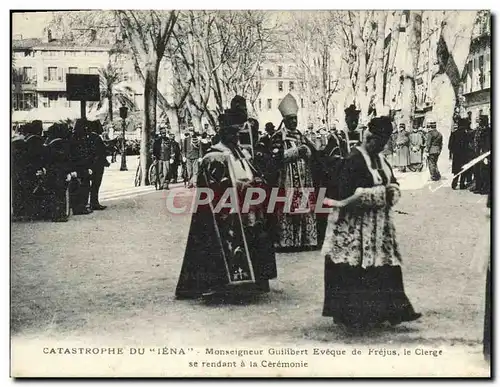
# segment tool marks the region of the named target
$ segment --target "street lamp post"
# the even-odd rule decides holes
[[[123,138],[122,145],[122,149],[121,162],[120,171],[126,171],[128,170],[126,162],[126,141],[125,139],[126,121],[128,109],[124,104],[119,110],[120,110],[120,116],[122,119],[122,134]]]

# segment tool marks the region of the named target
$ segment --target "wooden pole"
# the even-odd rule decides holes
[[[81,118],[84,119],[86,119],[86,101],[80,101]]]

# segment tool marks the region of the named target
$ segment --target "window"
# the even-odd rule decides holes
[[[260,99],[258,99],[258,107],[261,112],[262,109],[262,100]]]
[[[282,77],[283,75],[283,68],[282,66],[278,66],[278,77]]]
[[[274,76],[273,71],[271,69],[267,69],[267,76],[272,77]]]
[[[304,100],[305,99],[301,98],[301,108],[304,108]]]
[[[36,81],[36,77],[32,67],[23,67],[22,72],[23,82],[26,83],[30,83]]]
[[[289,81],[289,91],[293,91],[294,89],[294,81]]]
[[[37,99],[35,94],[31,93],[15,93],[13,99],[13,106],[14,110],[19,111],[19,110],[26,111],[30,110],[37,107]]]
[[[47,80],[50,81],[56,81],[57,79],[57,67],[49,67],[48,70],[48,75]]]
[[[484,88],[484,59],[483,55],[480,55],[478,59],[478,63],[479,83],[479,88],[482,89]]]
[[[279,92],[283,92],[283,81],[279,81],[278,84],[278,86]]]
[[[58,98],[58,94],[56,93],[52,93],[48,94],[48,107],[55,107],[57,104]]]
[[[78,68],[76,67],[69,67],[68,69],[68,73],[70,74],[74,74],[78,73]]]
[[[489,88],[491,87],[490,82],[491,81],[490,74],[491,69],[490,66],[490,53],[487,53],[485,56],[484,67],[484,88]]]
[[[267,99],[267,109],[270,110],[272,109],[272,99]]]
[[[98,67],[89,67],[89,74],[99,74]]]

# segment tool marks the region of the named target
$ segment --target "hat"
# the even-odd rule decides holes
[[[236,95],[231,101],[230,106],[230,110],[235,111],[239,111],[243,114],[247,115],[247,110],[246,99],[240,95]]]
[[[298,111],[298,105],[295,99],[291,94],[287,94],[283,99],[280,104],[279,103],[278,109],[283,117],[292,116],[296,116]]]
[[[384,139],[384,140],[389,139],[393,131],[393,128],[391,118],[388,116],[383,116],[379,117],[376,117],[371,120],[368,125],[368,129],[371,134],[378,136]]]
[[[361,111],[356,109],[356,106],[353,104],[352,103],[349,107],[344,110],[345,114],[345,116],[357,116],[359,115]]]
[[[406,128],[406,125],[404,123],[400,123],[399,126],[399,128]]]
[[[266,132],[274,130],[275,128],[274,124],[271,122],[267,122],[265,125],[265,130]]]

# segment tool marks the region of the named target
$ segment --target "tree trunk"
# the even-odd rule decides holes
[[[375,52],[377,56],[376,61],[376,68],[375,91],[375,107],[377,112],[380,116],[384,106],[384,97],[383,99],[384,91],[384,51],[385,29],[387,14],[385,11],[378,11],[377,24],[377,33],[376,50]]]
[[[141,135],[140,154],[141,170],[142,174],[141,185],[145,185],[149,184],[148,173],[147,173],[152,162],[151,156],[152,152],[152,135],[156,129],[156,113],[157,93],[158,71],[158,63],[148,63],[145,67],[144,109],[144,123]]]
[[[172,106],[169,106],[166,110],[166,114],[167,114],[172,132],[176,133],[180,133],[180,129],[179,120],[177,112],[177,109]]]
[[[411,126],[411,121],[414,115],[416,103],[415,92],[415,77],[417,73],[418,61],[420,49],[421,37],[422,11],[410,11],[409,24],[409,31],[408,48],[406,52],[406,56],[404,74],[402,112],[402,120],[406,125]]]
[[[391,88],[394,74],[392,74],[395,59],[397,52],[400,32],[399,31],[401,20],[402,11],[395,11],[394,16],[392,29],[391,36],[391,40],[389,48],[389,54],[387,62],[384,73],[385,80],[384,81],[385,88],[384,99],[384,106],[391,106]]]
[[[109,90],[108,93],[108,114],[109,120],[112,124],[113,120],[113,103],[112,98],[113,100],[113,95],[111,90]]]

